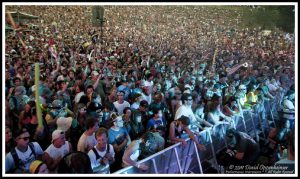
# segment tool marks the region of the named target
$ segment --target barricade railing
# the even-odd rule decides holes
[[[188,145],[184,147],[179,143],[173,145],[165,149],[138,162],[139,164],[143,163],[149,166],[149,168],[147,171],[143,171],[133,166],[129,166],[118,171],[113,174],[184,174],[189,173],[192,171],[198,171],[195,173],[203,173],[201,162],[202,160],[206,160],[213,159],[215,165],[217,165],[216,155],[216,151],[220,150],[227,146],[227,144],[225,144],[223,139],[225,135],[226,128],[228,124],[221,123],[205,130],[197,134],[196,134],[201,144],[205,145],[207,151],[201,151],[197,149],[196,143],[188,138],[186,140]],[[215,146],[218,148],[216,150]]]
[[[113,174],[168,174],[205,173],[201,163],[203,161],[208,161],[212,162],[214,167],[220,172],[217,162],[216,155],[219,151],[223,150],[227,145],[225,138],[226,129],[230,125],[227,123],[222,123],[206,129],[197,134],[200,143],[206,146],[206,151],[200,151],[194,142],[188,138],[186,140],[188,145],[184,148],[181,143],[174,144],[165,149],[138,162],[139,164],[143,163],[149,166],[149,169],[147,171],[143,171],[133,166],[129,166],[118,171]],[[264,122],[258,110],[251,109],[249,110],[243,110],[243,117],[239,116],[233,117],[233,127],[238,131],[242,131],[248,134],[252,137],[258,142],[261,132],[264,138],[266,135],[264,132]],[[274,118],[272,113],[276,108],[279,99],[271,101],[266,101],[265,106],[265,113],[269,113],[276,127],[276,122]]]

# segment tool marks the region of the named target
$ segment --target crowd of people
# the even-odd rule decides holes
[[[180,141],[184,147],[186,143],[184,136],[192,139],[200,150],[206,150],[195,134],[220,122],[232,124],[233,116],[243,116],[243,110],[258,110],[263,120],[267,120],[264,104],[266,100],[276,100],[286,115],[295,113],[295,48],[294,35],[282,32],[278,29],[265,34],[261,26],[253,29],[241,27],[241,16],[240,11],[219,6],[104,6],[105,21],[103,27],[93,27],[91,22],[92,16],[92,6],[51,6],[46,5],[32,6],[6,6],[7,11],[20,11],[38,16],[38,31],[26,31],[17,30],[7,35],[5,42],[5,154],[5,173],[59,173],[66,171],[77,173],[112,173],[124,167],[131,165],[145,171],[150,167],[136,162]],[[275,128],[275,139],[278,144],[277,133],[287,136],[294,131],[294,121],[291,117],[283,123],[289,123],[288,129],[285,133]],[[33,83],[35,79],[34,68],[37,63],[40,68],[40,79],[38,87]],[[42,123],[37,118],[37,105],[42,109]],[[41,104],[36,104],[35,89],[40,91],[39,100]],[[76,162],[76,156],[82,163]],[[68,155],[76,151],[76,155]],[[25,46],[19,39],[23,39]]]

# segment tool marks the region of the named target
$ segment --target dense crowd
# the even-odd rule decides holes
[[[207,150],[199,142],[194,134],[207,128],[224,121],[232,125],[233,116],[243,116],[243,111],[259,110],[262,119],[266,120],[264,101],[269,100],[279,104],[280,110],[293,113],[295,109],[295,48],[294,35],[282,32],[278,29],[267,34],[260,26],[253,29],[241,27],[241,13],[233,8],[224,8],[220,6],[105,6],[105,21],[101,31],[101,27],[93,27],[91,22],[92,16],[92,6],[6,6],[7,11],[19,10],[39,17],[35,22],[40,29],[36,31],[18,31],[8,34],[5,40],[5,111],[6,151],[5,170],[9,173],[37,173],[38,169],[47,173],[112,173],[124,167],[132,165],[142,170],[147,170],[149,166],[138,164],[137,160],[147,157],[175,143],[181,142],[185,145],[185,140],[179,136],[184,132],[195,142],[200,150]],[[38,124],[35,91],[39,90],[42,113],[42,127]],[[38,89],[34,83],[34,66],[37,62],[40,67],[40,80]],[[290,125],[285,137],[295,130],[293,120]],[[266,129],[265,133],[279,133],[277,129]],[[22,45],[18,37],[22,38],[26,46]],[[272,164],[281,159],[279,156]]]

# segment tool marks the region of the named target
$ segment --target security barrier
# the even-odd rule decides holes
[[[277,116],[279,103],[278,102],[282,96],[280,94],[277,99],[270,101],[265,101],[264,106],[264,111],[266,117],[263,116],[261,111],[250,109],[252,110],[243,110],[243,117],[237,116],[233,117],[233,125],[231,126],[227,123],[222,123],[206,129],[197,134],[200,143],[206,146],[206,150],[202,151],[198,150],[195,143],[191,139],[186,139],[188,145],[184,148],[181,143],[175,144],[153,155],[138,162],[139,163],[143,163],[149,166],[148,171],[143,171],[135,167],[130,166],[122,169],[113,174],[181,174],[196,173],[200,174],[205,173],[205,168],[202,168],[202,163],[208,160],[212,167],[216,169],[218,173],[222,173],[222,168],[218,165],[215,154],[224,149],[227,145],[225,138],[226,129],[233,126],[236,130],[245,132],[258,141],[260,137],[266,137],[266,129],[270,129],[270,123],[273,123],[275,128],[277,120],[274,116]]]

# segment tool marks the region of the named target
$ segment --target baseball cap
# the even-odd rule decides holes
[[[142,100],[140,103],[140,106],[144,107],[148,107],[148,102],[146,100]]]
[[[37,160],[33,161],[30,165],[29,170],[31,174],[34,174],[38,172],[37,169],[44,163],[40,160]]]
[[[59,117],[56,122],[57,124],[57,129],[61,130],[65,132],[66,131],[71,127],[73,119],[72,117],[66,117],[68,118],[64,117]]]
[[[29,131],[25,128],[21,128],[23,129],[19,129],[15,132],[14,133],[15,138],[17,138],[18,137],[24,133],[25,133]]]
[[[26,94],[26,88],[23,86],[17,86],[15,89],[15,95],[21,95],[22,93],[22,95]]]
[[[63,106],[62,107],[63,103],[62,105],[63,102],[60,100],[54,100],[52,103],[52,107],[55,108],[62,108]]]
[[[245,85],[239,85],[239,89],[242,90],[243,90],[247,89]]]
[[[57,139],[64,135],[64,131],[57,129],[54,131],[53,130],[52,137],[52,142]]]
[[[94,76],[98,76],[100,74],[96,71],[92,71],[91,75],[92,74]]]

